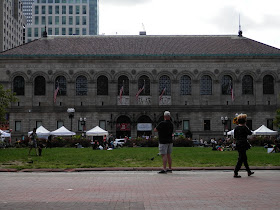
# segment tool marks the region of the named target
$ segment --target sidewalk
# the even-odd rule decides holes
[[[63,169],[51,169],[45,168],[47,169],[41,168],[43,169],[24,169],[20,170],[14,169],[6,169],[0,168],[0,172],[75,172],[96,171],[158,171],[162,169],[161,167],[103,167],[101,168],[83,168]],[[234,170],[234,166],[230,166],[228,167],[222,166],[224,167],[174,167],[173,170],[176,171],[188,171],[197,170],[195,171],[202,170]],[[250,166],[251,170],[280,170],[280,166]]]
[[[254,176],[248,177],[245,171],[240,172],[242,178],[236,179],[232,177],[233,173],[232,170],[207,170],[175,171],[170,174],[159,174],[155,171],[87,171],[76,173],[63,172],[59,173],[45,173],[47,172],[25,173],[21,172],[15,173],[0,173],[0,209],[98,209],[211,209],[279,209],[280,183],[280,170],[255,170]]]

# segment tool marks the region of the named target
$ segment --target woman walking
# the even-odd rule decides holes
[[[237,116],[238,125],[234,130],[234,136],[236,143],[236,150],[238,151],[239,155],[238,159],[234,172],[234,178],[241,178],[241,176],[237,174],[243,163],[249,176],[250,176],[255,173],[251,171],[248,164],[247,160],[246,149],[247,151],[250,147],[250,144],[248,143],[247,136],[252,134],[252,131],[246,126],[247,116],[246,114],[241,114]]]

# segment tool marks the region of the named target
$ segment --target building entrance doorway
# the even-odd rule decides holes
[[[153,127],[152,125],[152,121],[149,116],[146,115],[142,115],[142,116],[138,118],[137,123],[137,137],[150,137],[152,134]]]
[[[123,115],[119,117],[118,118],[116,124],[116,138],[121,138],[130,137],[131,135],[131,122],[130,118],[124,115]]]

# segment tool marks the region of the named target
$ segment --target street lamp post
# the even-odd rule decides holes
[[[84,117],[85,118],[80,117],[79,121],[80,119],[80,123],[81,121],[83,136],[84,134],[86,122],[86,118]]]
[[[176,120],[175,118],[174,123],[177,127],[178,129],[181,124],[182,124],[182,120],[179,120],[178,113],[176,113]]]
[[[228,128],[228,117],[227,116],[223,117],[222,115],[221,119],[223,126],[224,131],[222,132],[224,132],[224,136],[228,135],[227,134]]]
[[[68,107],[67,112],[71,121],[71,132],[72,130],[72,120],[74,117],[75,109],[73,108],[69,108]]]

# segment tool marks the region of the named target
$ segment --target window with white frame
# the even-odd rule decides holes
[[[99,123],[99,127],[105,130],[106,130],[106,121],[104,120],[100,120]]]
[[[64,125],[63,121],[57,121],[57,129],[63,126]]]
[[[15,131],[21,131],[21,121],[15,121]]]

